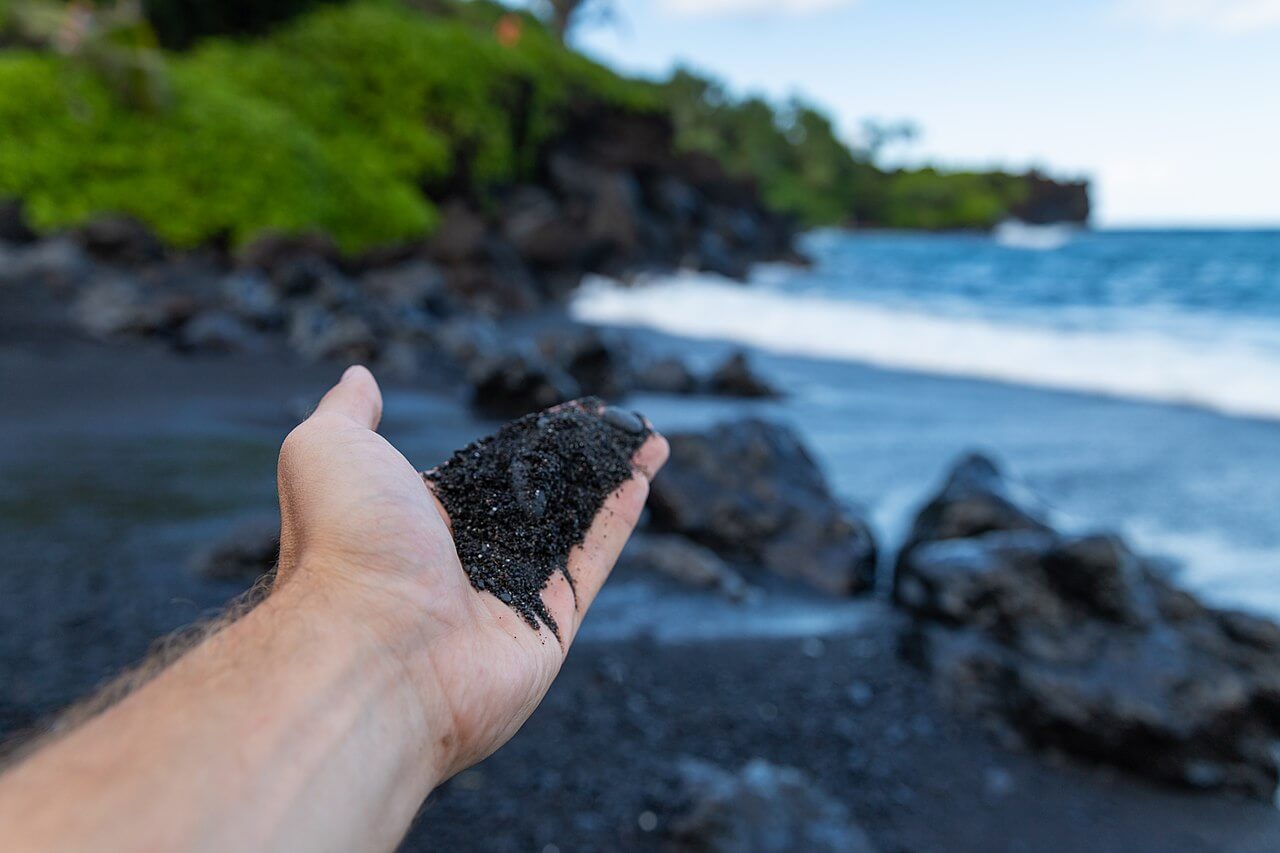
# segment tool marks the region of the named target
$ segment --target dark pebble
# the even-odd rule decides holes
[[[631,435],[638,435],[644,432],[646,428],[642,419],[634,413],[610,406],[605,408],[602,414],[602,419],[610,425]]]

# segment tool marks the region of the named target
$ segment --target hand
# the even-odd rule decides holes
[[[278,462],[282,520],[281,553],[277,585],[306,584],[353,602],[387,648],[401,657],[425,712],[448,720],[438,739],[438,770],[441,780],[488,755],[515,733],[549,688],[590,604],[610,572],[645,503],[650,479],[668,458],[666,440],[655,434],[635,453],[637,474],[607,500],[582,545],[569,555],[569,570],[576,582],[577,600],[563,574],[554,575],[542,598],[561,630],[563,643],[544,627],[536,631],[493,595],[473,589],[457,557],[445,513],[419,472],[390,444],[375,432],[381,416],[381,394],[371,374],[362,367],[351,367],[323,399],[314,414],[287,436]]]

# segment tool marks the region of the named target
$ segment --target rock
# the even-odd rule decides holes
[[[318,259],[332,265],[338,264],[341,258],[341,252],[331,238],[322,234],[313,233],[292,235],[268,234],[256,239],[238,253],[238,261],[243,267],[260,270],[275,281],[282,273],[282,268],[304,258]]]
[[[450,292],[460,303],[472,310],[492,316],[532,311],[543,303],[543,294],[538,282],[513,247],[497,236],[486,239],[477,258],[448,268],[446,277]]]
[[[227,309],[243,320],[261,329],[278,329],[284,324],[285,314],[279,293],[265,275],[256,270],[245,270],[228,275],[222,282],[222,300]]]
[[[258,347],[259,342],[255,335],[237,316],[227,311],[215,310],[199,314],[182,326],[178,339],[181,348],[197,351],[230,353],[250,351]]]
[[[652,484],[649,503],[654,531],[680,533],[730,559],[760,565],[778,574],[800,579],[832,594],[852,594],[868,590],[875,583],[876,547],[867,522],[843,508],[831,493],[822,474],[795,433],[786,427],[753,418],[721,425],[702,433],[676,433],[669,436],[671,459]]]
[[[66,238],[53,238],[17,247],[4,253],[4,263],[0,265],[0,282],[37,283],[60,289],[70,288],[86,279],[93,271],[94,265],[78,244]]]
[[[123,216],[106,216],[95,219],[75,230],[74,236],[90,255],[99,260],[124,265],[139,265],[162,260],[165,256],[164,246],[149,228],[138,220]]]
[[[686,364],[677,357],[666,357],[647,363],[636,372],[635,387],[640,390],[658,393],[683,395],[696,393],[699,388],[699,381]]]
[[[795,851],[831,851],[835,853],[871,853],[875,848],[850,816],[846,807],[817,785],[800,769],[776,765],[756,757],[736,774],[704,760],[689,758],[680,760],[655,809],[662,821],[654,821],[676,850],[724,853],[789,853]]]
[[[483,218],[464,202],[455,200],[447,203],[441,207],[441,219],[426,248],[431,257],[447,264],[458,264],[480,256],[489,229]]]
[[[1013,502],[990,461],[972,457],[964,461],[917,521],[912,545],[899,560],[893,597],[915,620],[904,637],[903,650],[928,670],[940,691],[955,703],[1033,745],[1051,747],[1167,782],[1198,788],[1228,789],[1271,800],[1280,772],[1273,746],[1280,734],[1280,628],[1260,618],[1207,607],[1163,578],[1161,567],[1131,551],[1120,538],[1110,535],[1075,536],[1056,532]],[[965,530],[977,531],[965,538],[950,535]]]
[[[719,395],[749,398],[776,398],[782,396],[777,390],[755,373],[745,352],[737,351],[730,355],[710,376],[708,386],[712,392]]]
[[[628,173],[604,173],[596,178],[592,191],[592,199],[587,221],[587,235],[607,250],[625,255],[634,253],[638,246],[640,223],[639,191],[634,178]]]
[[[284,298],[306,297],[317,304],[333,309],[348,307],[360,302],[358,289],[334,264],[317,255],[306,254],[278,262],[271,274],[271,280]]]
[[[402,264],[369,272],[360,281],[361,290],[374,300],[392,307],[420,310],[437,317],[448,317],[457,311],[457,305],[448,291],[445,275],[437,265],[422,259],[412,259]]]
[[[432,337],[434,347],[460,365],[467,366],[479,361],[494,361],[504,353],[499,328],[490,318],[465,314],[445,322],[435,328]]]
[[[749,264],[746,258],[733,250],[723,236],[713,231],[706,231],[699,238],[694,259],[694,266],[699,270],[723,276],[738,281],[745,281],[749,273]]]
[[[25,216],[23,205],[18,199],[0,200],[0,243],[23,244],[35,241],[37,236],[29,226]]]
[[[539,340],[539,347],[549,359],[564,369],[578,383],[581,393],[617,401],[630,391],[634,383],[630,353],[625,341],[616,335],[593,328],[575,326],[548,333]]]
[[[665,176],[656,181],[653,192],[655,208],[680,229],[691,227],[699,218],[704,208],[704,202],[699,193],[685,182],[675,177]]]
[[[637,570],[657,573],[692,587],[717,590],[733,600],[740,601],[747,597],[749,589],[744,579],[713,551],[681,536],[666,534],[634,534],[626,544],[620,562]]]
[[[527,187],[516,192],[508,202],[504,210],[501,228],[503,235],[527,263],[539,269],[555,269],[576,268],[581,266],[587,246],[587,239],[583,229],[574,225],[550,192],[539,188]]]
[[[294,311],[289,320],[288,341],[291,348],[308,360],[334,359],[349,362],[371,362],[377,357],[379,350],[379,340],[373,328],[363,318],[353,315],[337,315],[316,305],[304,304]]]
[[[74,322],[92,337],[102,340],[112,340],[133,337],[146,337],[173,332],[195,313],[196,307],[190,298],[176,294],[156,294],[148,291],[133,279],[113,277],[100,280],[84,289],[71,307],[71,315]]]
[[[1046,531],[1050,529],[1037,508],[1031,505],[1030,497],[1018,498],[994,461],[982,454],[970,453],[955,463],[942,490],[918,513],[899,555],[900,562],[918,543],[976,536],[993,531]]]
[[[250,521],[238,527],[222,540],[197,552],[192,559],[193,572],[209,580],[249,582],[275,569],[279,557],[280,520],[276,517],[265,517]]]
[[[473,389],[470,403],[479,412],[487,416],[502,418],[512,418],[542,409],[580,396],[580,389],[571,377],[539,355],[516,351],[495,358],[485,359],[474,366],[469,376]]]

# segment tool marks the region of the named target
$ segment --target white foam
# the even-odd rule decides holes
[[[1249,329],[1241,322],[1229,335],[1223,322],[1157,325],[1152,311],[1127,321],[1112,314],[1106,323],[1059,328],[1022,321],[930,313],[912,308],[785,292],[767,281],[746,286],[708,275],[686,273],[632,288],[597,277],[582,287],[571,308],[575,316],[592,322],[645,326],[686,337],[736,341],[778,353],[862,362],[885,367],[1146,400],[1190,404],[1234,414],[1280,420],[1280,331],[1266,327]]]

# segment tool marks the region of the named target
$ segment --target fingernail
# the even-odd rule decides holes
[[[355,371],[358,369],[359,365],[350,365],[344,372],[341,377],[340,381],[345,381],[354,375]]]
[[[602,420],[614,427],[630,434],[637,435],[645,431],[644,421],[634,413],[610,406],[605,408],[602,414]]]

